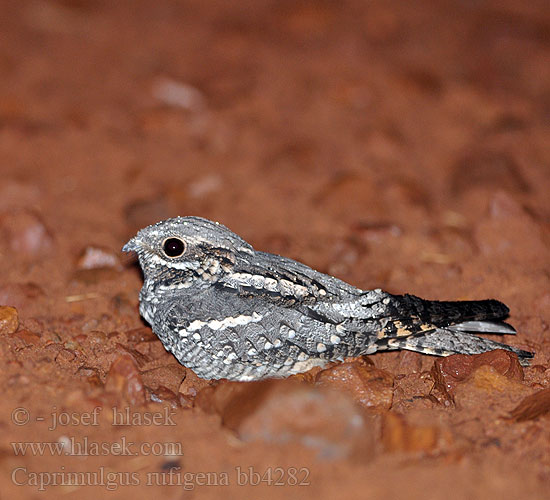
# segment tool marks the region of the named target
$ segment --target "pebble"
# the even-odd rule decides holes
[[[178,395],[169,389],[163,386],[159,386],[155,389],[150,391],[150,400],[154,402],[160,403],[165,402],[170,404],[174,408],[179,406],[180,402]]]
[[[468,355],[458,354],[436,359],[432,368],[431,373],[435,383],[435,387],[445,396],[452,399],[458,385],[468,379],[475,370],[483,366],[490,366],[500,375],[506,378],[519,381],[523,380],[524,375],[523,370],[516,355],[512,352],[501,349],[496,350],[476,355]]]
[[[17,309],[13,307],[9,306],[0,306],[0,334],[11,334],[17,331],[19,325],[19,321]]]
[[[473,371],[473,373],[462,383],[457,386],[454,395],[454,400],[458,408],[482,408],[489,409],[496,408],[500,409],[504,406],[512,403],[517,404],[519,399],[523,398],[531,389],[516,379],[510,378],[500,373],[491,365],[482,365]]]
[[[78,369],[76,373],[85,377],[90,384],[95,387],[103,387],[103,383],[98,369],[93,367],[87,367],[83,366]]]
[[[550,413],[550,388],[546,388],[524,398],[510,413],[511,418],[519,422],[537,419],[539,417]]]
[[[316,452],[318,458],[324,460],[333,460],[351,458],[362,461],[369,460],[374,456],[375,428],[372,421],[348,395],[337,391],[311,385],[292,379],[280,380],[273,379],[248,383],[230,382],[203,389],[196,398],[196,404],[202,408],[220,415],[224,426],[233,430],[245,442],[262,441],[269,444],[297,443]]]
[[[114,392],[120,394],[129,404],[137,406],[145,404],[145,389],[137,366],[133,358],[130,354],[122,354],[113,361],[108,373],[105,387],[108,392]]]
[[[42,337],[38,334],[25,329],[23,329],[14,334],[14,337],[19,339],[27,346],[35,346],[39,344]]]
[[[68,369],[70,368],[77,357],[77,355],[74,350],[68,349],[61,349],[55,358],[56,363],[62,367]]]
[[[181,385],[186,376],[187,371],[186,368],[179,364],[172,364],[158,367],[142,372],[141,375],[144,384],[151,388],[164,387],[174,393],[174,397],[178,392]]]
[[[76,263],[77,269],[82,270],[86,270],[104,268],[112,268],[118,270],[122,270],[122,265],[118,254],[112,250],[105,247],[95,246],[87,246],[82,251]]]
[[[17,210],[15,211],[6,212],[0,216],[0,232],[2,233],[4,241],[7,241],[10,249],[18,255],[26,257],[41,257],[53,247],[53,239],[50,233],[38,215],[31,211],[27,210]]]

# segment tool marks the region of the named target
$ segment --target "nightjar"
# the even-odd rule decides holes
[[[221,224],[197,217],[175,217],[144,228],[123,247],[123,251],[136,251],[144,276],[144,284],[140,294],[140,312],[167,349],[185,366],[206,379],[256,380],[269,377],[283,377],[346,358],[374,353],[378,351],[402,349],[443,356],[455,353],[474,354],[500,348],[515,352],[525,365],[533,353],[475,336],[471,332],[506,334],[515,334],[514,328],[502,321],[508,316],[508,307],[495,300],[463,301],[429,301],[410,295],[395,295],[379,290],[361,290],[334,277],[320,273],[303,264],[284,257],[259,251]]]

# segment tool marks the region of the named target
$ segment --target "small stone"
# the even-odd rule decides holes
[[[511,418],[519,422],[524,421],[533,420],[550,412],[550,389],[547,388],[539,391],[531,395],[524,398],[510,413]]]
[[[304,447],[314,450],[320,459],[331,460],[350,458],[361,460],[369,460],[374,455],[375,427],[371,421],[347,395],[328,389],[316,387],[291,379],[281,380],[272,379],[247,383],[229,382],[201,390],[208,394],[201,406],[208,402],[209,409],[221,415],[223,425],[235,431],[246,442],[259,441],[276,444],[299,443]]]
[[[121,354],[129,354],[133,359],[140,370],[148,364],[151,360],[149,356],[129,347],[122,344],[116,341],[116,351]]]
[[[466,408],[477,408],[482,407],[488,409],[495,407],[502,407],[503,404],[517,403],[519,398],[525,396],[530,389],[516,380],[507,377],[499,373],[493,366],[487,365],[482,365],[474,370],[472,374],[462,383],[456,387],[454,397],[457,407]]]
[[[449,403],[446,401],[441,401],[432,393],[433,389],[433,379],[429,376],[429,372],[415,372],[407,374],[401,374],[396,376],[396,380],[392,405],[391,410],[398,413],[407,414],[412,411],[430,409],[441,406],[441,404]]]
[[[169,403],[173,407],[179,407],[179,399],[176,393],[167,388],[163,386],[159,386],[150,392],[150,400],[154,402],[160,403],[164,402]]]
[[[174,393],[178,393],[180,387],[186,376],[187,371],[186,368],[179,364],[169,364],[171,365],[162,366],[142,372],[141,375],[144,384],[151,388],[155,389],[158,387],[162,386],[168,389]]]
[[[179,405],[180,407],[184,409],[189,409],[193,408],[194,402],[194,400],[190,397],[184,395],[180,393],[177,394]]]
[[[434,379],[436,388],[447,397],[452,399],[454,393],[458,384],[464,381],[471,375],[473,371],[482,366],[491,366],[500,374],[509,379],[521,381],[524,377],[523,370],[516,355],[512,352],[501,349],[491,351],[476,355],[468,355],[458,354],[436,359],[432,368],[431,373]]]
[[[63,367],[71,367],[72,363],[77,357],[76,353],[72,350],[68,349],[62,349],[57,355],[55,359],[56,363]]]
[[[31,381],[31,379],[25,375],[21,374],[16,374],[7,379],[7,385],[10,386],[19,386],[28,385]]]
[[[41,339],[40,335],[25,329],[24,329],[14,334],[14,338],[18,338],[27,346],[34,346],[38,345]]]
[[[105,332],[97,330],[92,330],[87,335],[90,345],[95,346],[100,346],[104,345],[107,341],[107,336]]]
[[[118,254],[108,248],[97,246],[88,246],[83,249],[77,261],[77,269],[82,270],[104,268],[113,268],[120,271],[122,267]]]
[[[38,215],[31,211],[27,210],[17,210],[0,214],[0,232],[2,233],[4,241],[8,242],[9,247],[14,253],[27,257],[35,257],[42,256],[52,248],[53,244],[53,238]]]
[[[103,387],[103,382],[101,381],[101,377],[98,369],[91,367],[83,367],[78,368],[77,373],[87,378],[88,382],[93,386],[98,387]]]
[[[126,401],[132,405],[143,405],[145,402],[145,390],[136,363],[130,354],[122,354],[113,362],[108,373],[105,387],[107,391],[120,394]]]
[[[342,363],[321,371],[317,374],[316,381],[317,385],[331,388],[348,393],[357,403],[366,408],[378,410],[390,409],[393,398],[393,378],[390,373],[376,368],[359,361],[354,361],[349,363]]]
[[[19,324],[18,313],[16,308],[9,306],[0,306],[0,334],[11,334],[17,331]]]

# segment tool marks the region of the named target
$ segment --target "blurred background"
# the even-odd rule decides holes
[[[485,216],[490,203],[519,203],[548,222],[549,162],[548,130],[550,117],[549,15],[547,2],[483,1],[453,2],[301,1],[134,1],[71,0],[3,1],[0,31],[0,168],[3,175],[0,206],[6,209],[23,207],[36,211],[62,244],[90,238],[116,246],[145,224],[176,215],[199,215],[221,221],[264,249],[289,254],[364,286],[379,285],[404,287],[391,262],[371,268],[363,257],[369,250],[375,259],[397,253],[401,260],[449,263],[448,248],[460,258],[470,257],[472,243],[457,241],[457,232],[470,230]]]
[[[550,302],[550,201],[550,11],[548,1],[478,0],[454,1],[342,0],[242,0],[238,2],[186,0],[0,0],[0,303],[18,307],[20,324],[40,336],[49,330],[70,337],[96,330],[106,333],[142,326],[137,315],[137,296],[141,282],[137,269],[122,269],[117,255],[124,242],[143,226],[175,215],[198,215],[222,222],[260,249],[290,256],[361,287],[413,293],[435,299],[498,298],[510,305],[519,345],[537,351],[536,363],[548,367],[550,348],[547,340]],[[14,382],[6,397],[15,404],[25,393],[31,400],[51,379],[50,375],[32,390]],[[59,365],[60,394],[74,383],[69,363]],[[407,372],[401,356],[391,354],[385,368]],[[87,248],[100,249],[98,260],[85,258]],[[234,450],[223,442],[219,456],[231,457]],[[543,468],[538,447],[530,456]],[[102,381],[109,365],[97,368]],[[32,365],[27,376],[38,373]]]

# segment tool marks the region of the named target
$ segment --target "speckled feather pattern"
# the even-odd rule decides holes
[[[123,250],[137,252],[144,277],[144,284],[140,294],[140,312],[167,349],[184,365],[201,377],[209,379],[256,380],[269,377],[283,377],[334,361],[384,350],[403,349],[438,355],[458,353],[473,354],[500,348],[514,351],[525,363],[533,354],[490,340],[474,336],[471,332],[496,333],[515,333],[514,329],[502,321],[508,314],[508,307],[495,300],[450,302],[428,301],[409,295],[393,295],[381,290],[362,290],[291,259],[255,250],[246,242],[223,225],[197,217],[178,217],[163,221],[143,229],[124,246]],[[162,246],[171,237],[183,242],[181,255],[169,257]]]

